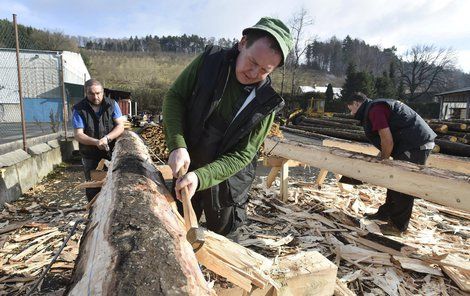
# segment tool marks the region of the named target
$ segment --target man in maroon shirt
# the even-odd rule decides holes
[[[381,99],[371,100],[361,93],[356,93],[350,98],[346,99],[348,108],[351,112],[362,124],[367,138],[381,151],[378,156],[382,159],[387,159],[391,156],[396,160],[402,160],[424,165],[434,145],[434,139],[436,135],[423,119],[414,111],[406,105],[399,101],[390,99]],[[400,233],[406,231],[411,217],[414,200],[413,196],[387,189],[386,203],[382,205],[376,213],[369,215],[365,215],[370,219],[376,219],[390,222],[381,229],[389,234]]]

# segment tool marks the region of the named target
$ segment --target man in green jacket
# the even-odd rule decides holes
[[[240,42],[230,49],[225,49],[215,46],[209,46],[181,73],[164,98],[163,113],[167,143],[170,153],[168,162],[176,179],[180,170],[189,172],[176,180],[175,191],[177,199],[181,198],[181,189],[187,186],[197,216],[200,217],[204,211],[208,229],[224,235],[231,233],[246,220],[245,208],[248,198],[248,192],[254,179],[257,156],[257,151],[267,135],[274,120],[275,113],[284,106],[284,100],[272,89],[269,74],[284,63],[288,54],[292,47],[292,38],[288,28],[278,19],[263,17],[257,24],[244,30]]]

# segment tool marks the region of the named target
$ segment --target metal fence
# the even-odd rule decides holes
[[[64,80],[64,61],[62,52],[37,50],[38,46],[24,27],[19,30],[15,20],[17,16],[13,15],[13,24],[4,20],[0,25],[0,145],[15,142],[22,142],[21,147],[26,150],[30,139],[35,137],[53,134],[64,137],[71,129],[71,101],[67,98]],[[83,81],[83,76],[79,79]]]

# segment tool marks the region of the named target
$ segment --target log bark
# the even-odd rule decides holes
[[[301,124],[299,125],[294,126],[290,127],[293,128],[311,132],[322,134],[328,136],[330,136],[344,139],[357,141],[364,142],[368,142],[368,140],[363,131],[362,133],[358,131],[348,130],[341,130],[334,128],[323,128],[310,126],[306,126]]]
[[[340,123],[325,117],[321,119],[315,118],[302,117],[301,119],[301,123],[306,124],[312,125],[315,127],[333,127],[341,129],[362,131],[363,127],[350,124]]]
[[[443,153],[457,156],[470,157],[470,145],[456,142],[451,142],[447,140],[441,139],[435,139],[435,143],[440,147],[440,152]]]
[[[455,131],[463,131],[467,130],[468,126],[466,123],[455,122],[451,121],[443,120],[429,120],[429,124],[430,123],[444,124],[448,126],[448,130]]]
[[[444,134],[447,135],[449,135],[454,136],[460,138],[470,139],[470,133],[463,131],[448,131]]]
[[[328,119],[332,121],[334,121],[340,123],[355,125],[360,126],[360,121],[355,119],[342,118],[336,117],[329,117]]]
[[[185,230],[178,221],[162,191],[163,179],[156,170],[142,141],[134,133],[126,131],[117,142],[113,155],[113,159],[104,185],[91,211],[88,224],[81,241],[79,254],[68,295],[214,295],[203,276],[192,248],[185,238]]]
[[[466,131],[468,127],[468,125],[464,123],[455,123],[444,121],[442,123],[447,125],[449,130],[452,131]]]
[[[352,115],[348,113],[332,113],[333,117],[338,118],[354,119],[354,115]]]
[[[428,123],[429,127],[434,131],[438,133],[446,133],[448,130],[448,126],[444,124],[434,123]]]
[[[403,161],[379,160],[375,157],[343,150],[304,144],[293,141],[267,138],[265,142],[266,149],[271,151],[272,155],[300,161],[313,166],[326,169],[332,172],[350,176],[369,183],[388,188],[430,201],[470,212],[470,181],[468,175],[426,167]]]
[[[289,124],[288,126],[281,126],[280,129],[287,132],[301,136],[316,140],[332,139],[334,138],[325,135],[313,132],[296,129],[294,125]]]

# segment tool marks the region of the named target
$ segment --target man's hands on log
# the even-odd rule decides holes
[[[109,151],[109,146],[108,139],[106,136],[98,140],[97,144],[96,145],[100,150],[104,150]]]
[[[183,176],[178,178],[178,173],[181,169],[185,172],[187,172],[189,168],[190,162],[190,157],[188,152],[186,148],[177,148],[170,153],[169,157],[168,164],[172,170],[173,177],[177,179],[175,189],[177,199],[181,200],[181,190],[187,186],[190,199],[193,196],[198,186],[198,179],[197,175],[193,172],[188,173]]]
[[[189,198],[192,198],[198,186],[198,179],[197,175],[193,172],[190,172],[177,179],[175,187],[176,196],[178,200],[182,201],[182,197],[181,190],[185,187],[189,188],[188,189]]]
[[[186,148],[179,148],[172,150],[169,156],[168,164],[172,170],[172,173],[174,178],[178,178],[178,172],[183,168],[184,173],[185,171],[186,173],[189,168],[190,162],[190,157],[188,152]]]

